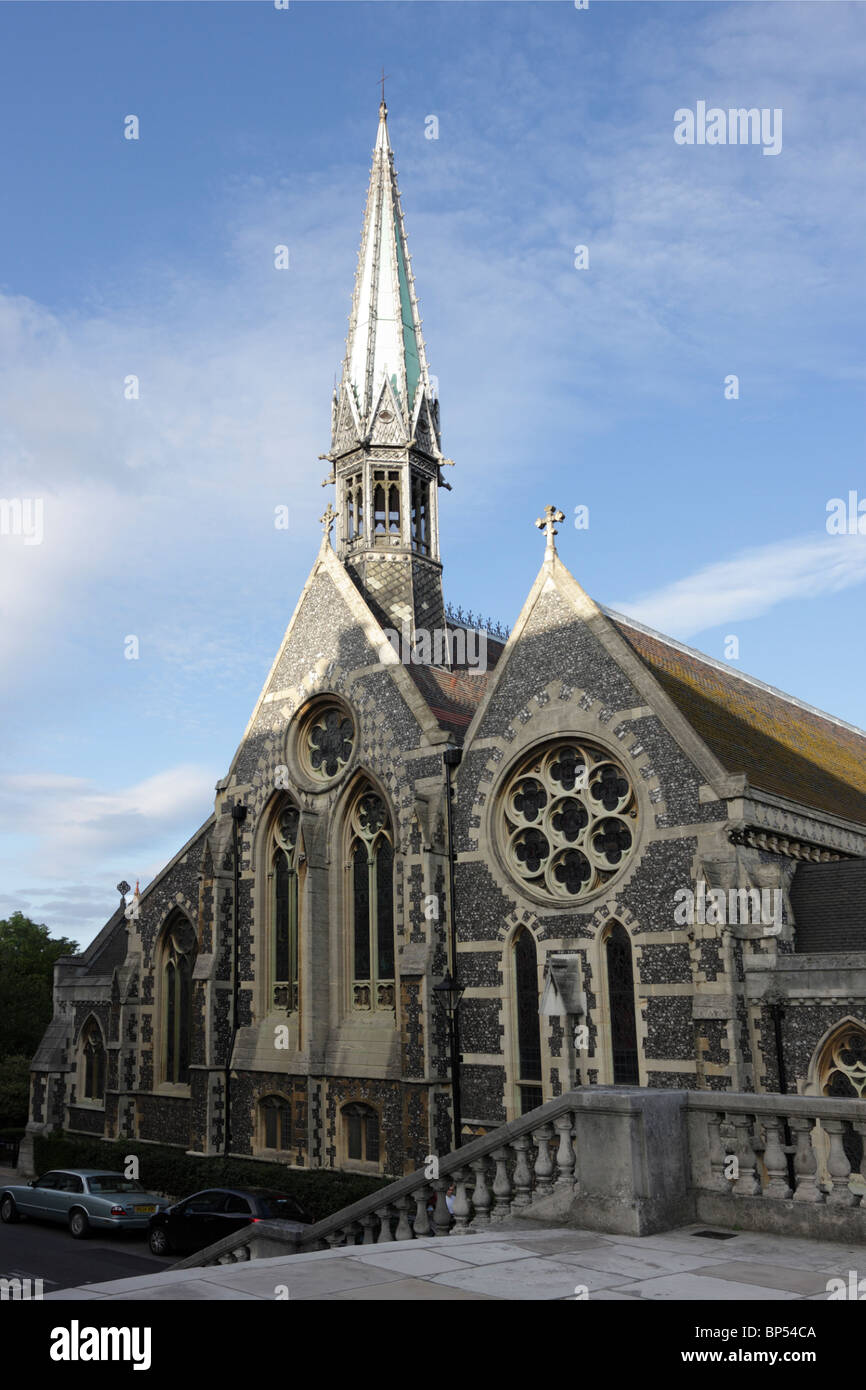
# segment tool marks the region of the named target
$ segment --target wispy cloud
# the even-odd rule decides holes
[[[613,603],[611,607],[669,635],[682,639],[721,624],[761,616],[780,604],[793,599],[813,598],[850,588],[866,581],[866,536],[849,536],[794,539],[760,548],[746,549],[728,559],[704,567],[692,574],[637,598]]]

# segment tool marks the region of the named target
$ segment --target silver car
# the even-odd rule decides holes
[[[168,1199],[147,1192],[139,1181],[98,1169],[73,1170],[53,1170],[25,1185],[4,1187],[0,1192],[0,1220],[8,1224],[24,1216],[67,1224],[74,1238],[83,1239],[94,1229],[111,1230],[146,1230],[152,1215],[170,1205]]]

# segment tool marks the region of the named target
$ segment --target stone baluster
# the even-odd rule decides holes
[[[395,1234],[395,1241],[413,1240],[413,1233],[408,1214],[410,1202],[408,1197],[402,1196],[394,1203],[398,1213],[398,1222]]]
[[[450,1180],[439,1178],[431,1183],[436,1196],[436,1200],[433,1215],[433,1234],[438,1237],[444,1237],[450,1235],[451,1219],[445,1196]]]
[[[330,1248],[336,1248],[343,1244],[345,1237],[344,1231],[342,1229],[333,1231],[325,1236],[327,1243]]]
[[[856,1204],[857,1198],[849,1185],[851,1166],[844,1148],[845,1121],[838,1119],[824,1119],[821,1124],[828,1136],[830,1148],[827,1163],[827,1169],[832,1182],[832,1189],[827,1197],[828,1205],[850,1207]]]
[[[430,1224],[427,1210],[427,1206],[430,1190],[429,1186],[425,1183],[415,1190],[414,1197],[416,1205],[416,1211],[413,1226],[415,1238],[421,1239],[430,1235]]]
[[[376,1243],[375,1223],[375,1216],[372,1212],[360,1218],[360,1224],[363,1230],[363,1237],[361,1243],[363,1246],[371,1245]]]
[[[470,1165],[476,1177],[473,1199],[474,1213],[472,1225],[474,1230],[489,1226],[490,1222],[490,1209],[492,1201],[492,1196],[487,1183],[487,1157],[473,1160]]]
[[[768,1185],[764,1196],[789,1200],[793,1193],[788,1181],[787,1157],[784,1146],[783,1121],[774,1117],[768,1117],[764,1122],[765,1139],[764,1162],[768,1176]]]
[[[452,1178],[455,1185],[454,1218],[454,1225],[452,1233],[456,1235],[465,1232],[470,1222],[472,1211],[468,1191],[468,1177],[467,1170],[461,1167],[454,1170],[452,1174]]]
[[[733,1188],[734,1196],[752,1196],[761,1194],[761,1184],[757,1172],[756,1161],[751,1132],[751,1120],[748,1115],[734,1114],[731,1119],[735,1132],[735,1152],[737,1160],[738,1172]]]
[[[515,1194],[511,1203],[511,1212],[518,1212],[529,1206],[532,1200],[532,1171],[529,1165],[528,1156],[530,1143],[528,1135],[522,1135],[511,1141],[511,1147],[515,1154],[515,1165],[513,1175]]]
[[[509,1150],[505,1145],[493,1151],[491,1156],[495,1164],[495,1174],[493,1184],[493,1192],[496,1200],[491,1219],[494,1223],[507,1219],[510,1215],[511,1205],[512,1185],[508,1173]]]
[[[556,1158],[557,1174],[555,1182],[556,1187],[572,1189],[574,1185],[574,1172],[576,1160],[572,1139],[572,1132],[573,1120],[571,1114],[567,1112],[555,1120],[554,1124],[559,1137],[559,1142]]]
[[[805,1115],[796,1115],[789,1118],[790,1126],[796,1137],[796,1150],[794,1162],[796,1185],[793,1201],[799,1202],[822,1203],[826,1199],[816,1183],[817,1160],[811,1141],[814,1120]]]
[[[866,1121],[852,1121],[853,1130],[860,1136],[861,1148],[861,1159],[859,1169],[861,1175],[866,1183]],[[863,1205],[866,1206],[866,1195],[861,1200]]]
[[[721,1129],[724,1117],[721,1112],[707,1114],[708,1146],[711,1175],[708,1186],[711,1190],[730,1194],[731,1190],[730,1184],[725,1176],[726,1153],[722,1142]]]
[[[356,1245],[361,1243],[360,1238],[364,1232],[360,1221],[353,1221],[345,1228],[346,1240],[346,1245]]]
[[[553,1190],[552,1175],[554,1171],[554,1165],[550,1150],[550,1140],[553,1136],[553,1130],[550,1123],[546,1123],[533,1133],[533,1139],[537,1146],[537,1153],[534,1168],[536,1179],[536,1194],[540,1196],[550,1194]]]
[[[380,1208],[376,1209],[376,1215],[379,1219],[380,1225],[378,1236],[377,1243],[382,1243],[393,1242],[394,1238],[391,1227],[392,1207],[388,1204]]]

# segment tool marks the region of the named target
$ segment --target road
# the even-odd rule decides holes
[[[0,1226],[0,1277],[43,1278],[45,1294],[82,1284],[152,1274],[168,1267],[179,1258],[176,1254],[160,1258],[150,1254],[145,1234],[105,1235],[95,1234],[85,1240],[74,1240],[65,1227],[22,1219],[18,1223]]]

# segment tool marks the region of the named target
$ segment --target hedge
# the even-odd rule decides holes
[[[109,1172],[123,1172],[127,1156],[138,1156],[140,1180],[151,1192],[177,1200],[208,1187],[273,1187],[297,1198],[318,1222],[389,1184],[394,1180],[318,1169],[306,1170],[251,1159],[192,1156],[176,1148],[128,1140],[114,1141],[56,1132],[52,1134],[34,1136],[35,1171],[40,1174],[54,1168],[102,1168]]]

